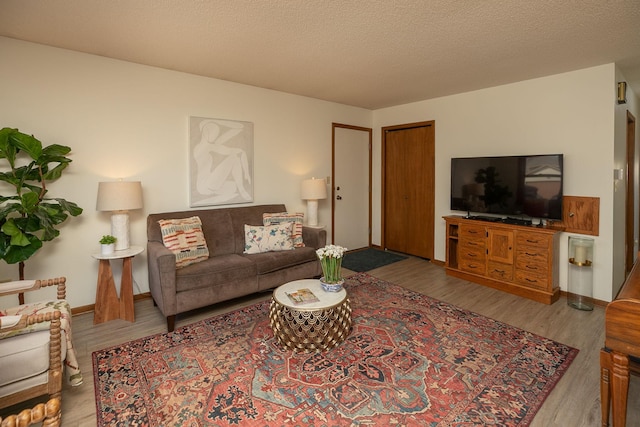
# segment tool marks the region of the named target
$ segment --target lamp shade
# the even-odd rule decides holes
[[[143,207],[142,198],[142,191],[141,182],[137,181],[133,182],[123,181],[115,181],[113,182],[99,182],[96,209],[98,211],[124,211],[140,209]]]
[[[327,194],[326,183],[324,179],[317,179],[313,178],[302,181],[301,190],[301,198],[304,200],[318,200],[327,198]]]

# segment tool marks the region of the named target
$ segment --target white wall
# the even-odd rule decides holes
[[[375,205],[373,242],[377,245],[381,243],[380,216],[380,127],[434,120],[436,134],[435,259],[445,261],[445,226],[442,216],[462,213],[449,211],[450,179],[450,158],[468,156],[562,153],[564,157],[565,180],[563,192],[567,195],[600,197],[600,235],[595,237],[594,272],[594,298],[607,301],[611,299],[612,280],[613,226],[613,198],[615,71],[614,63],[602,66],[476,91],[374,111],[374,176]],[[563,233],[560,244],[560,287],[566,291],[568,233]]]
[[[37,137],[46,145],[57,143],[71,146],[73,163],[60,180],[50,186],[50,194],[76,202],[86,210],[81,217],[69,219],[61,229],[61,237],[49,243],[26,263],[27,277],[68,276],[68,297],[73,307],[94,304],[98,262],[89,255],[98,251],[98,237],[109,232],[109,214],[94,211],[98,181],[120,178],[143,181],[145,208],[131,213],[132,243],[144,245],[146,237],[145,221],[147,213],[188,209],[188,116],[196,116],[251,121],[255,127],[254,203],[285,203],[289,210],[305,210],[304,202],[299,198],[299,182],[305,178],[331,175],[331,122],[336,122],[373,128],[373,244],[380,244],[380,127],[429,120],[436,120],[436,194],[435,259],[445,260],[444,222],[440,217],[453,213],[449,210],[450,158],[456,156],[559,153],[565,154],[565,195],[600,197],[600,236],[595,238],[595,299],[611,300],[612,280],[619,282],[625,273],[614,272],[614,255],[624,243],[613,230],[619,219],[619,208],[615,217],[612,169],[619,166],[618,109],[615,105],[615,81],[619,76],[613,64],[390,108],[371,111],[258,88],[47,47],[0,37],[0,56],[1,127],[16,127]],[[148,291],[145,253],[134,259],[135,294]],[[0,263],[0,279],[17,279],[17,266]],[[320,218],[330,219],[330,200],[320,201]],[[567,265],[560,261],[560,285],[566,291]],[[567,233],[562,234],[560,260],[567,259]],[[0,306],[8,306],[16,301],[6,299],[0,299]]]
[[[75,202],[85,209],[83,214],[64,223],[59,238],[48,243],[26,263],[26,278],[66,276],[68,280],[67,297],[73,307],[94,304],[98,263],[91,255],[99,251],[98,238],[110,232],[109,214],[95,211],[97,182],[117,179],[140,180],[143,186],[144,210],[131,212],[131,244],[146,245],[146,215],[150,213],[188,209],[188,117],[193,116],[249,121],[254,123],[254,204],[284,203],[289,210],[304,211],[305,205],[299,196],[301,182],[304,178],[331,176],[331,122],[338,122],[371,128],[371,111],[269,90],[88,55],[0,37],[0,55],[4,64],[0,69],[0,127],[13,127],[34,135],[46,145],[55,143],[70,146],[72,163],[60,180],[49,186],[50,195]],[[145,252],[134,259],[135,294],[148,291],[146,256]],[[17,279],[18,266],[0,263],[0,279]],[[330,219],[330,200],[320,201],[319,219]],[[16,298],[0,298],[0,306],[15,305]]]

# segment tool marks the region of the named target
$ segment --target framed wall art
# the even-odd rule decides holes
[[[190,206],[193,207],[253,202],[253,122],[195,117],[189,117],[189,164]]]

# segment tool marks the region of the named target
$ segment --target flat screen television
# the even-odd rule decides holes
[[[558,220],[562,218],[563,174],[563,154],[542,155],[451,158],[451,210],[462,211],[469,213],[500,215]]]

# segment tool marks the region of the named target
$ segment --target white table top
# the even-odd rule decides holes
[[[346,290],[344,288],[338,292],[328,292],[323,290],[319,280],[313,279],[304,279],[286,283],[282,285],[274,290],[273,298],[281,305],[298,310],[319,310],[329,308],[337,305],[343,302],[347,296]],[[286,295],[301,289],[308,289],[320,300],[317,302],[311,302],[297,305]]]
[[[141,253],[145,249],[141,246],[130,246],[129,248],[122,250],[117,250],[110,254],[105,255],[98,253],[92,254],[92,257],[99,260],[103,260],[120,259],[125,258],[132,257]]]

